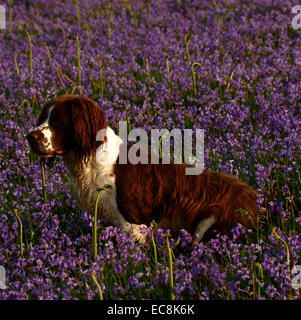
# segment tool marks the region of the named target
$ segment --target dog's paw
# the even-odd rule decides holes
[[[143,225],[131,224],[130,230],[128,231],[132,234],[132,238],[134,241],[138,241],[139,243],[144,244],[146,242],[147,238],[147,234],[146,232],[142,233],[141,230],[141,228],[147,228],[147,226],[142,224]]]

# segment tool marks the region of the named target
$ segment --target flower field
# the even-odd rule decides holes
[[[0,265],[6,269],[6,288],[0,288],[0,299],[208,299],[301,299],[301,289],[292,286],[294,275],[292,268],[301,264],[301,174],[300,170],[301,130],[301,29],[295,30],[291,26],[293,0],[215,0],[144,0],[36,1],[0,0],[6,11],[6,30],[0,30]],[[258,191],[258,204],[261,214],[260,224],[252,232],[237,224],[230,237],[217,234],[215,238],[207,242],[196,243],[190,234],[184,231],[176,238],[170,238],[167,231],[153,227],[146,230],[150,240],[144,245],[131,241],[130,235],[112,226],[98,228],[98,256],[93,257],[93,216],[86,212],[80,212],[72,185],[60,156],[45,166],[45,188],[40,159],[31,152],[25,136],[35,125],[42,106],[51,99],[66,93],[81,94],[92,98],[103,108],[110,126],[116,130],[120,120],[126,120],[132,128],[205,129],[205,167],[235,175]]]

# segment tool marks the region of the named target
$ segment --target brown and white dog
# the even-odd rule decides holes
[[[119,164],[119,148],[123,142],[108,125],[103,112],[94,101],[85,97],[69,95],[59,97],[46,104],[42,111],[38,121],[38,125],[27,137],[33,152],[44,158],[62,155],[73,179],[78,196],[84,209],[93,212],[97,193],[96,189],[108,183],[112,188],[102,193],[99,203],[100,216],[108,223],[119,227],[125,231],[132,232],[134,238],[143,241],[144,237],[139,229],[141,225],[149,226],[154,219],[162,229],[169,229],[173,235],[183,229],[196,235],[198,240],[202,240],[206,232],[213,227],[218,231],[226,234],[238,223],[250,228],[257,221],[258,211],[256,205],[257,193],[233,176],[213,171],[205,170],[199,175],[185,175],[186,164]],[[100,129],[105,129],[104,142],[96,140],[96,136]]]

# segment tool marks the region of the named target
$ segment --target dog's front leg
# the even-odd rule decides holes
[[[137,240],[140,243],[145,243],[145,242],[147,238],[147,233],[142,233],[140,229],[140,227],[144,227],[147,228],[147,226],[143,224],[133,224],[129,222],[118,212],[119,213],[115,215],[114,219],[113,224],[119,227],[123,231],[128,232],[132,234],[132,238],[133,240]]]

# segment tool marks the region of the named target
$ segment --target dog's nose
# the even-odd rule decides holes
[[[27,140],[30,142],[28,143],[33,143],[37,141],[39,135],[37,131],[34,131],[30,132],[27,136]]]

